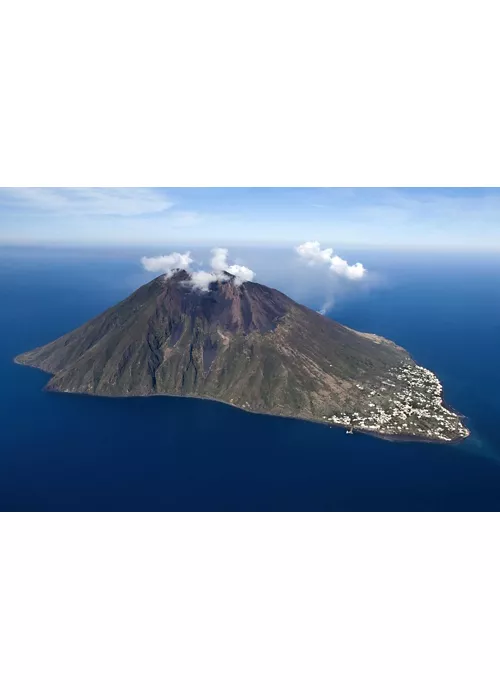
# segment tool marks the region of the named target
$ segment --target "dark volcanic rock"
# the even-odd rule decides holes
[[[223,281],[213,283],[208,292],[199,292],[189,284],[189,274],[181,270],[170,278],[159,277],[139,289],[125,300],[84,325],[49,344],[19,356],[17,362],[39,368],[53,375],[47,386],[49,390],[111,396],[180,395],[216,399],[253,411],[351,425],[357,429],[425,439],[440,439],[439,435],[428,435],[436,427],[428,416],[413,418],[408,428],[394,427],[395,419],[380,425],[369,421],[374,408],[385,415],[390,396],[408,390],[410,377],[419,370],[406,351],[388,340],[349,329],[297,303],[278,291],[252,282],[238,285],[230,275]],[[457,426],[446,431],[444,439],[456,439],[460,420],[450,411]]]

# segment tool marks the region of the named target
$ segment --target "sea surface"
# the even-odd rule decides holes
[[[460,445],[396,443],[307,422],[251,414],[216,402],[168,397],[110,399],[43,392],[47,374],[12,363],[15,355],[55,339],[117,302],[148,280],[137,261],[145,251],[94,251],[0,248],[0,510],[104,510],[108,511],[219,510],[369,510],[500,510],[500,257],[465,253],[353,252],[373,273],[367,285],[324,290],[324,280],[298,269],[290,253],[277,250],[240,250],[241,258],[258,272],[257,280],[278,288],[317,310],[327,301],[334,304],[328,314],[355,329],[382,334],[408,349],[416,361],[434,371],[443,382],[446,402],[464,414],[473,435]]]

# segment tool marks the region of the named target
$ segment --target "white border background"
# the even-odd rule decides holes
[[[5,700],[252,699],[498,699],[499,612],[498,516],[466,514],[3,514],[0,518],[0,696]],[[417,186],[499,186],[498,25],[494,2],[316,2],[220,2],[37,2],[19,0],[2,8],[1,35],[0,185],[15,186]]]
[[[2,70],[1,185],[186,186],[346,186],[377,185],[406,186],[498,185],[498,32],[497,3],[432,0],[326,1],[255,0],[251,3],[232,0],[192,0],[136,3],[101,0],[78,2],[19,0],[2,8],[0,55]]]

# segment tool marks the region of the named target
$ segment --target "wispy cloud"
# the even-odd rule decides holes
[[[169,223],[173,226],[180,228],[185,228],[197,225],[203,221],[203,217],[199,213],[195,211],[178,211],[172,213],[169,219]]]
[[[62,243],[92,245],[123,245],[150,244],[188,247],[214,241],[230,248],[235,242],[262,245],[299,245],[303,240],[318,241],[325,248],[332,239],[343,249],[367,247],[449,249],[500,249],[500,189],[350,188],[38,188],[0,189],[0,245],[5,242]]]
[[[161,213],[171,208],[173,204],[166,196],[164,192],[158,191],[151,188],[1,188],[0,193],[0,204],[4,206],[37,212],[46,212],[51,214],[101,216],[136,216]]]

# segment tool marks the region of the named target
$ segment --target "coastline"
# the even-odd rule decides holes
[[[237,405],[233,403],[212,397],[192,394],[173,394],[163,393],[131,394],[115,395],[82,391],[72,391],[51,389],[46,386],[41,390],[55,394],[67,394],[107,399],[148,398],[158,397],[196,399],[217,402],[248,413],[286,419],[305,421],[321,425],[325,427],[343,429],[346,433],[346,426],[333,423],[328,423],[323,420],[264,411],[259,411]],[[421,438],[410,434],[404,435],[391,434],[368,430],[364,430],[353,427],[351,434],[361,434],[392,442],[408,442],[447,445],[456,445],[466,440],[472,434],[467,427],[468,435],[447,441],[437,439]],[[14,364],[35,369],[50,377],[55,375],[34,365],[19,360],[22,354],[13,358]],[[454,411],[461,419],[466,417]],[[446,405],[443,399],[443,404]]]

